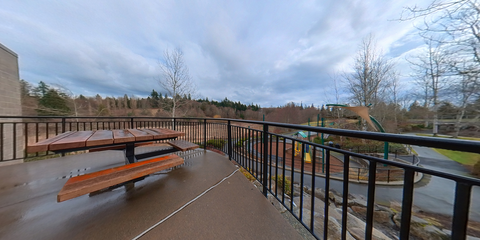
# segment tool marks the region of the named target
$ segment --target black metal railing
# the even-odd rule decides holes
[[[302,130],[346,137],[439,148],[476,153],[480,153],[480,142],[446,139],[335,129],[269,122],[252,121],[233,119],[126,117],[20,117],[0,116],[0,161],[5,161],[39,156],[26,154],[26,148],[32,143],[66,131],[87,130],[161,127],[186,132],[185,136],[180,138],[199,144],[203,148],[224,152],[263,185],[262,191],[265,196],[269,194],[274,197],[307,229],[318,239],[327,239],[329,222],[329,191],[337,184],[341,193],[341,235],[344,240],[347,234],[349,194],[352,182],[362,179],[366,185],[365,239],[372,239],[373,235],[375,199],[377,183],[385,179],[388,183],[396,173],[395,180],[402,182],[400,239],[408,239],[410,235],[414,190],[414,184],[418,181],[419,175],[429,175],[455,182],[453,206],[452,232],[451,239],[465,239],[471,207],[472,187],[480,187],[480,180],[424,168],[403,162],[393,161],[307,141],[283,134],[273,133],[278,129],[286,129],[290,132]],[[316,197],[318,189],[324,189],[323,222],[319,223],[316,217]],[[367,166],[356,166],[352,158],[363,159]],[[339,185],[334,179],[342,180]],[[42,155],[48,155],[53,153],[46,152]]]

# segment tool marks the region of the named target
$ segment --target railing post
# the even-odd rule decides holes
[[[27,123],[23,122],[24,128],[24,135],[25,139],[24,150],[24,158],[25,160],[28,156],[28,150],[27,152],[28,144],[28,121]],[[23,119],[22,121],[24,121]],[[2,147],[1,149],[3,149]]]
[[[64,117],[62,117],[62,133],[65,133],[66,129],[66,118]]]
[[[130,121],[130,125],[132,129],[134,128],[133,124],[134,126],[134,118],[132,117]]]
[[[176,130],[176,118],[173,118],[173,130]]]
[[[263,193],[266,198],[267,196],[267,190],[268,170],[268,164],[267,160],[268,156],[268,125],[264,123],[263,128],[263,143],[264,147],[263,162],[263,176],[262,180],[263,184]]]
[[[232,160],[231,155],[232,157],[232,143],[231,126],[231,122],[232,121],[228,120],[227,130],[228,134],[228,150],[227,150],[228,152],[229,160]]]
[[[204,149],[207,149],[207,119],[204,119]]]

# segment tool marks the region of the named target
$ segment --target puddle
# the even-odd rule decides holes
[[[44,184],[55,181],[64,179],[68,179],[74,177],[83,175],[92,168],[88,167],[87,168],[75,169],[70,171],[69,174],[57,177],[40,179],[31,181],[30,182],[20,183],[14,184],[13,187],[29,186],[36,185]],[[4,187],[1,189],[11,188],[7,186],[5,187]]]

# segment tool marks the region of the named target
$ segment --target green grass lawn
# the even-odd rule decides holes
[[[450,150],[440,149],[434,149],[434,150],[447,157],[453,160],[462,164],[472,166],[479,161],[480,161],[480,154],[466,152],[462,152]]]
[[[458,137],[458,139],[465,140],[467,140],[480,141],[480,138],[468,137]],[[431,134],[415,134],[418,136],[422,136],[433,137],[433,135]],[[437,136],[437,137],[444,138],[453,138],[448,136],[442,135],[441,136]]]
[[[465,152],[456,151],[443,149],[438,149],[434,148],[434,150],[443,155],[453,160],[462,164],[472,166],[479,161],[480,161],[480,154]],[[466,137],[460,137],[457,139],[466,140],[480,141],[480,138]],[[432,137],[432,134],[416,134],[419,136],[423,136]],[[442,135],[437,137],[444,138],[452,138],[447,136]]]

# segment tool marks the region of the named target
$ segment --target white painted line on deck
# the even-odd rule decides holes
[[[132,239],[133,240],[137,240],[144,235],[159,225],[167,220],[174,215],[179,212],[187,206],[195,201],[211,190],[216,187],[224,181],[232,176],[238,171],[240,170],[238,169],[237,169],[231,173],[231,174],[224,178],[220,181],[203,192],[187,203],[176,210],[166,217],[149,228],[137,236]]]

